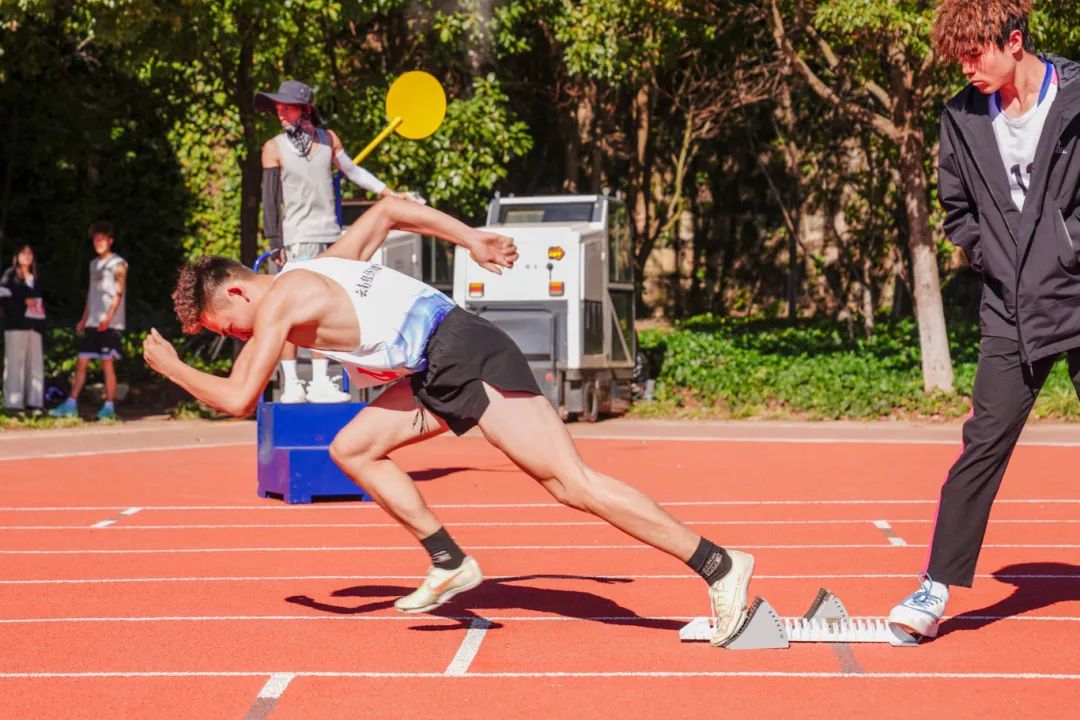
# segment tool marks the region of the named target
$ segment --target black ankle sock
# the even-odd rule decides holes
[[[443,527],[427,537],[420,540],[421,544],[429,554],[433,565],[442,569],[451,570],[458,568],[462,563],[465,557],[464,553]]]
[[[688,566],[706,580],[710,585],[723,577],[730,571],[732,564],[730,557],[723,548],[702,537],[696,550],[687,562]]]

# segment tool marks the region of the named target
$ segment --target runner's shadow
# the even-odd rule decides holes
[[[1019,615],[1063,602],[1080,601],[1080,567],[1068,563],[1040,562],[1015,564],[1004,567],[993,573],[993,577],[1001,582],[1016,586],[1011,595],[989,606],[967,612],[949,619],[942,623],[938,637],[954,632],[976,630],[1008,617]]]
[[[510,468],[496,467],[482,468],[459,466],[450,466],[408,471],[408,475],[415,481],[428,481],[466,471],[476,473],[504,472],[508,469],[515,469],[511,466]]]
[[[515,584],[519,581],[551,579],[585,580],[602,584],[625,584],[633,581],[626,578],[548,574],[487,579],[478,587],[449,602],[429,615],[457,619],[465,628],[488,611],[515,609],[554,614],[569,618],[590,620],[606,624],[626,625],[671,631],[683,627],[685,621],[641,617],[610,599],[583,591],[535,587]],[[365,585],[335,590],[331,596],[342,598],[380,599],[358,605],[348,606],[321,602],[305,596],[286,597],[287,602],[330,613],[349,615],[365,614],[392,608],[394,600],[413,591],[413,587],[386,585]],[[413,627],[422,631],[442,631],[459,629],[457,625],[437,624]],[[502,627],[498,622],[493,622],[491,628]]]
[[[473,468],[457,466],[453,467],[448,467],[430,468],[422,470],[415,470],[408,473],[411,478],[415,481],[428,481],[465,471],[476,470]]]

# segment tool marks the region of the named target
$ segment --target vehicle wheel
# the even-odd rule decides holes
[[[598,386],[596,382],[590,382],[584,386],[583,391],[584,395],[583,402],[584,409],[578,419],[582,422],[590,423],[595,422],[599,419],[599,397]]]

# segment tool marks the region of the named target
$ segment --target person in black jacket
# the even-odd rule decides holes
[[[971,587],[992,504],[1025,421],[1054,363],[1065,354],[1069,371],[1080,395],[1080,65],[1063,58],[1034,52],[1028,28],[1029,0],[943,0],[938,7],[933,36],[937,52],[944,60],[959,63],[970,83],[948,103],[942,115],[939,169],[939,196],[946,212],[945,231],[983,278],[980,355],[973,391],[973,411],[963,428],[963,452],[951,469],[942,488],[930,549],[920,588],[892,609],[888,621],[924,636],[935,636],[952,586]]]
[[[44,374],[42,348],[42,335],[45,317],[40,280],[34,251],[30,245],[22,244],[13,257],[12,265],[0,277],[0,295],[3,299],[4,333],[3,405],[5,411],[40,410],[44,401]]]

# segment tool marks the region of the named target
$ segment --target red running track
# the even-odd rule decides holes
[[[1072,717],[1080,690],[1080,492],[1075,484],[1078,447],[1020,447],[994,511],[974,590],[955,592],[942,636],[913,650],[865,645],[799,645],[785,651],[734,652],[678,643],[677,628],[692,616],[709,612],[703,584],[681,564],[582,514],[561,508],[479,438],[437,439],[397,454],[458,540],[478,557],[489,580],[433,616],[400,616],[389,605],[418,582],[427,561],[414,542],[376,507],[356,503],[289,506],[255,497],[254,449],[247,446],[2,461],[5,499],[0,513],[0,716],[7,718],[158,718],[703,717],[904,717],[928,713],[951,717]],[[584,456],[602,471],[630,480],[718,543],[750,549],[759,559],[752,592],[766,596],[783,614],[800,614],[823,584],[838,594],[855,615],[882,615],[912,587],[926,551],[937,488],[956,450],[944,445],[698,442],[580,439]]]

